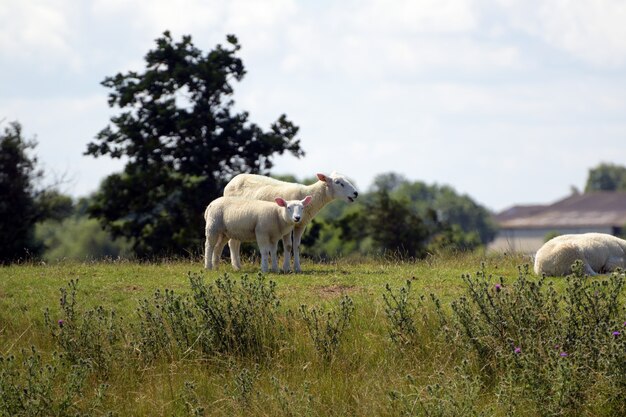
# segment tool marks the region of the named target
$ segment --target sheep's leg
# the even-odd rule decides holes
[[[219,265],[221,254],[225,244],[225,236],[221,235],[218,235],[214,242],[212,246],[212,261],[214,269],[217,269]]]
[[[299,252],[299,248],[302,236],[307,226],[302,227],[295,227],[293,230],[293,243],[294,265],[294,272],[301,272]]]
[[[293,245],[292,244],[292,231],[282,237],[283,246],[284,250],[284,254],[283,271],[288,272],[290,271],[291,263],[291,253]]]
[[[209,270],[213,269],[212,257],[216,246],[217,240],[215,236],[210,234],[207,230],[206,234],[205,249],[205,269],[209,269]]]
[[[268,239],[264,238],[259,238],[257,235],[257,242],[259,249],[261,253],[261,269],[264,274],[268,271],[268,258],[270,254],[271,248],[271,244]]]
[[[272,262],[272,271],[276,273],[278,272],[278,262],[277,257],[278,241],[276,241],[271,243],[270,249],[270,253]]]
[[[589,276],[594,276],[598,275],[591,267],[588,262],[584,262],[584,264],[585,274]]]
[[[609,257],[605,264],[604,269],[605,272],[612,272],[618,268],[622,268],[623,270],[625,263],[626,265],[626,259],[622,256],[611,256],[613,257]]]
[[[231,264],[234,270],[238,271],[241,267],[240,254],[240,250],[241,242],[234,239],[229,239],[228,243],[231,259]]]
[[[213,256],[213,262],[216,267],[219,263],[220,262],[223,251],[227,243],[227,239],[226,236],[221,235],[214,249]]]

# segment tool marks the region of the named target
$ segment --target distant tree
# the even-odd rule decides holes
[[[180,42],[174,42],[168,31],[156,41],[156,47],[145,56],[146,68],[143,72],[130,72],[105,78],[102,84],[112,90],[109,95],[109,106],[121,108],[122,112],[111,119],[113,126],[106,126],[88,146],[86,153],[95,157],[107,155],[113,158],[125,157],[128,161],[122,173],[114,174],[106,178],[89,209],[90,215],[97,218],[113,235],[133,239],[135,255],[146,257],[185,253],[201,247],[204,227],[202,215],[207,204],[221,194],[224,185],[234,175],[242,172],[267,173],[272,166],[272,156],[287,151],[298,157],[304,154],[296,137],[298,128],[283,115],[266,131],[249,121],[247,112],[233,113],[233,81],[241,81],[245,74],[243,63],[236,54],[240,47],[235,36],[227,36],[228,46],[218,45],[206,54],[194,46],[190,36],[184,36]]]
[[[382,253],[392,253],[415,258],[420,258],[426,255],[426,246],[430,233],[422,218],[412,211],[408,200],[392,198],[387,189],[383,188],[376,192],[373,199],[361,210],[352,212],[338,221],[339,226],[342,232],[342,236],[350,240],[360,240],[368,237],[372,239],[375,249]]]
[[[410,183],[403,175],[392,172],[388,173],[378,174],[373,181],[372,189],[374,192],[383,191],[392,192],[398,189],[402,185]]]
[[[23,137],[21,125],[17,122],[11,122],[0,135],[0,263],[12,262],[27,257],[39,254],[41,247],[34,239],[34,231],[35,223],[42,217],[37,202],[38,193],[36,185],[44,173],[37,168],[37,158],[28,152],[36,147],[36,142],[32,140],[27,140]]]
[[[607,163],[602,163],[596,167],[589,170],[589,175],[585,187],[585,192],[602,191],[626,191],[626,167]]]
[[[495,236],[497,228],[488,210],[466,195],[460,195],[452,188],[448,186],[428,185],[421,182],[407,182],[399,186],[393,194],[397,197],[409,198],[415,211],[425,219],[436,219],[440,230],[444,230],[448,226],[459,226],[455,233],[450,234],[451,229],[447,229],[448,237],[453,236],[461,237],[461,232],[473,235],[462,237],[458,246],[468,249],[472,249],[476,246],[490,242]],[[434,210],[435,218],[428,212]],[[475,245],[467,245],[473,241]],[[478,235],[478,240],[472,236]],[[434,223],[430,225],[434,227]]]

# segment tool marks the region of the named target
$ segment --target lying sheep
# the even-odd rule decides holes
[[[221,254],[229,238],[238,242],[245,241],[257,241],[261,255],[261,270],[266,273],[268,269],[268,255],[272,257],[272,268],[273,272],[278,272],[277,253],[277,243],[285,234],[289,234],[295,225],[302,220],[304,208],[311,203],[311,196],[307,196],[302,200],[296,200],[286,201],[282,198],[275,198],[274,202],[251,200],[235,197],[221,197],[211,202],[205,211],[204,217],[206,222],[205,263],[205,269],[217,268]],[[240,267],[239,251],[231,254],[231,263],[237,271]]]
[[[545,274],[551,276],[566,275],[571,273],[571,266],[577,260],[581,260],[584,265],[585,273],[591,276],[612,271],[618,267],[622,268],[626,267],[626,241],[608,234],[596,233],[588,233],[584,234],[571,234],[558,236],[545,243],[536,253],[534,268],[536,274]]]
[[[287,273],[290,269],[290,255],[293,248],[294,262],[294,268],[295,272],[301,272],[299,250],[301,239],[306,227],[317,213],[326,205],[335,199],[344,199],[351,203],[358,197],[358,193],[353,185],[343,176],[334,172],[330,175],[316,174],[319,181],[311,185],[305,185],[281,181],[265,176],[250,174],[241,174],[234,177],[226,186],[224,192],[224,196],[239,196],[252,199],[271,201],[275,195],[281,195],[287,198],[300,199],[307,195],[313,196],[311,204],[306,208],[301,222],[296,225],[293,230],[293,243],[291,237],[291,233],[285,234],[282,238],[284,250],[284,257],[283,270]],[[229,246],[232,252],[239,252],[239,243],[230,241]]]

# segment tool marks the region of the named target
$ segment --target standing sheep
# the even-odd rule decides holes
[[[239,241],[257,241],[261,255],[261,268],[264,273],[268,271],[268,255],[272,257],[272,268],[273,272],[278,272],[277,253],[277,244],[281,237],[291,232],[293,228],[303,217],[304,208],[310,204],[312,196],[307,196],[301,200],[286,201],[282,198],[274,198],[275,202],[261,201],[256,201],[235,197],[221,197],[211,202],[205,211],[204,217],[206,222],[205,263],[205,268],[210,269],[217,268],[222,251],[228,239],[233,239]],[[240,267],[239,253],[231,253],[231,263],[237,271]]]
[[[281,181],[261,175],[247,174],[240,174],[234,177],[226,186],[224,192],[224,196],[238,196],[253,199],[271,201],[275,195],[281,195],[287,198],[300,199],[307,195],[312,196],[311,204],[305,209],[302,221],[295,225],[293,232],[293,243],[291,237],[291,233],[285,234],[282,238],[284,250],[284,257],[283,270],[287,273],[290,269],[290,255],[293,248],[294,262],[294,268],[295,272],[301,272],[299,250],[301,238],[307,226],[315,215],[326,205],[335,199],[344,199],[351,204],[358,197],[358,193],[353,185],[343,176],[334,172],[329,175],[317,173],[319,181],[310,185],[306,185]],[[231,253],[239,253],[239,243],[231,239],[229,246]]]
[[[572,264],[577,260],[582,260],[586,274],[591,276],[612,271],[617,268],[626,268],[626,241],[608,234],[596,233],[587,233],[585,234],[571,234],[558,236],[545,243],[536,253],[534,268],[536,274],[545,274],[551,276],[566,275],[570,273]]]

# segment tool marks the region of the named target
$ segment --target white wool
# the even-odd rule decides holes
[[[288,199],[301,199],[308,195],[312,197],[311,204],[305,208],[303,219],[293,228],[293,243],[290,233],[283,236],[284,256],[283,268],[285,272],[290,270],[290,258],[292,247],[294,256],[294,270],[300,273],[299,247],[302,235],[306,227],[317,213],[326,205],[336,199],[344,199],[351,203],[357,198],[358,194],[355,187],[342,175],[333,172],[331,175],[317,174],[319,181],[310,185],[285,182],[261,175],[247,174],[240,174],[233,178],[226,186],[224,192],[224,196],[236,196],[259,200],[272,201],[278,194]],[[238,243],[230,241],[229,246],[231,250],[238,251]]]
[[[238,242],[247,241],[257,241],[261,255],[262,271],[267,273],[268,265],[268,258],[271,254],[273,271],[278,271],[276,254],[278,241],[286,234],[290,233],[296,223],[302,220],[304,208],[312,200],[308,196],[301,200],[286,201],[282,198],[276,198],[274,202],[252,200],[236,197],[221,197],[210,203],[205,211],[204,217],[206,222],[205,263],[205,268],[210,269],[216,268],[223,249],[230,238]],[[231,261],[235,269],[239,269],[240,265],[238,246],[237,254],[231,253]]]
[[[598,233],[587,233],[585,234],[571,234],[558,236],[545,243],[537,252],[535,258],[534,270],[536,274],[545,274],[551,276],[557,276],[570,274],[572,265],[577,259],[583,262],[586,274],[591,275],[613,271],[617,268],[626,268],[626,241],[608,234]]]

